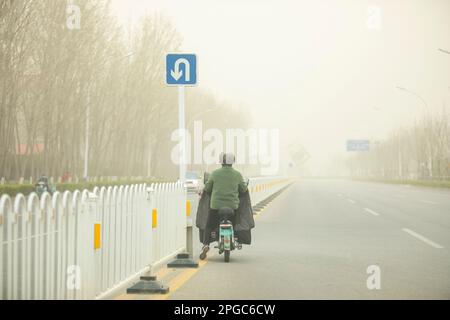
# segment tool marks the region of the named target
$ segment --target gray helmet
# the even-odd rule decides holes
[[[219,160],[222,165],[233,165],[235,163],[236,159],[234,154],[230,153],[222,153],[220,154],[220,158]]]

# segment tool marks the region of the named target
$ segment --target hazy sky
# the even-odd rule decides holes
[[[199,61],[199,87],[207,87],[221,97],[244,105],[252,110],[255,127],[279,127],[284,141],[298,140],[305,145],[314,160],[319,163],[345,148],[345,140],[353,138],[381,139],[395,127],[412,122],[422,111],[422,102],[413,96],[394,88],[399,84],[423,96],[430,108],[438,109],[445,103],[450,106],[450,55],[438,51],[439,47],[450,51],[450,0],[394,0],[378,1],[350,0],[344,1],[222,0],[160,1],[116,0],[115,7],[122,20],[137,19],[145,10],[162,12],[171,19],[183,37],[183,51],[197,53]]]

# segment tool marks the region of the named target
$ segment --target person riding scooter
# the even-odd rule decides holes
[[[209,246],[211,242],[211,231],[216,229],[219,224],[219,209],[224,208],[229,208],[236,211],[239,207],[240,202],[239,197],[240,193],[244,193],[247,192],[247,184],[244,180],[240,172],[234,169],[233,165],[235,162],[235,155],[228,153],[222,153],[220,156],[220,162],[222,167],[212,172],[207,181],[203,190],[206,193],[211,194],[209,214],[203,235],[203,247],[199,258],[202,260],[206,259],[207,254],[209,250]]]

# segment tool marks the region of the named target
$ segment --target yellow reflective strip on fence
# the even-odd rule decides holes
[[[101,224],[99,223],[95,223],[94,226],[94,249],[97,250],[101,248]]]
[[[152,227],[153,229],[157,228],[157,209],[153,209],[152,214]]]
[[[186,203],[186,216],[189,217],[190,217],[191,213],[191,203],[192,202],[188,201]]]

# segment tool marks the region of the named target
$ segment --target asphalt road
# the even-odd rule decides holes
[[[233,253],[229,264],[223,263],[223,257],[217,254],[217,249],[212,249],[208,262],[174,292],[170,294],[170,299],[387,299],[450,299],[450,190],[339,180],[304,180],[293,185],[272,202],[256,219],[256,228],[253,233],[253,245]],[[368,269],[371,265],[378,269],[380,289],[369,290],[367,286]]]

